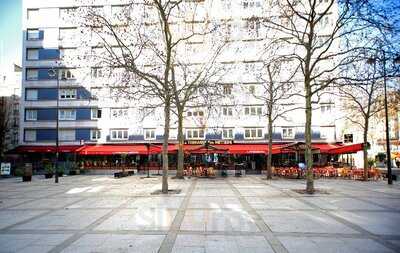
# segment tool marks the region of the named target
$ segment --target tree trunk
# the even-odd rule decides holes
[[[176,178],[181,179],[185,178],[184,177],[183,175],[184,167],[184,152],[183,147],[184,143],[183,124],[183,108],[178,108],[180,107],[177,108],[178,112],[178,156],[177,171]]]
[[[312,138],[312,127],[311,129],[312,121],[312,117],[311,88],[310,84],[307,80],[305,83],[306,95],[306,108],[305,113],[306,113],[305,136],[305,140],[306,144],[305,155],[306,165],[307,169],[306,174],[306,192],[310,194],[314,193],[314,189],[313,166],[313,159],[311,142]]]
[[[364,175],[364,181],[368,181],[368,152],[367,148],[368,134],[368,120],[365,121],[365,122],[363,134],[363,144],[364,142],[363,149],[363,157]]]
[[[267,179],[272,179],[272,140],[273,142],[272,134],[273,130],[272,121],[272,114],[271,116],[272,109],[268,114],[268,147],[267,166]]]
[[[164,112],[164,117],[165,115],[164,124],[164,135],[162,153],[162,164],[163,168],[162,183],[162,193],[167,194],[168,192],[168,165],[169,167],[168,160],[168,142],[169,138],[170,120],[170,100],[165,101]]]

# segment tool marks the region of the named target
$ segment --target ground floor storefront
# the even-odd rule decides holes
[[[215,176],[233,174],[239,175],[246,174],[264,174],[267,166],[267,156],[272,155],[272,163],[275,175],[291,175],[299,177],[304,174],[298,164],[305,164],[305,144],[301,142],[287,143],[273,143],[271,155],[267,143],[212,143],[208,142],[192,144],[186,143],[182,146],[184,153],[184,174],[191,176]],[[139,173],[144,173],[148,172],[161,174],[162,162],[161,154],[163,146],[159,143],[133,143],[131,144],[112,144],[69,146],[62,146],[58,147],[59,157],[59,167],[67,172],[72,169],[78,169],[86,171],[134,170]],[[351,168],[353,164],[351,154],[362,150],[363,144],[344,145],[340,143],[312,143],[313,168]],[[55,163],[56,146],[20,146],[14,152],[22,155],[21,163],[31,163],[35,173],[44,169],[44,163]],[[169,170],[174,171],[177,167],[178,144],[170,144],[168,148],[169,162]],[[324,172],[323,175],[336,174],[332,172]]]

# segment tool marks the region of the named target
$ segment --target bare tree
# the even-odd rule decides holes
[[[99,38],[99,45],[106,51],[101,55],[96,55],[101,65],[111,73],[118,70],[124,73],[118,81],[118,89],[121,94],[129,98],[149,103],[163,106],[164,116],[164,127],[162,157],[163,170],[162,193],[168,193],[168,146],[171,112],[171,106],[173,102],[172,74],[178,47],[194,35],[182,28],[188,14],[195,12],[196,8],[184,1],[154,0],[133,1],[128,2],[122,6],[119,11],[111,16],[98,11],[95,6],[85,8],[84,13],[86,27]]]
[[[353,63],[346,68],[346,70],[351,77],[357,77],[358,81],[351,78],[346,79],[345,83],[339,87],[340,92],[338,96],[343,99],[343,108],[346,113],[345,118],[352,123],[362,129],[363,135],[363,158],[364,180],[368,180],[368,135],[370,127],[370,120],[379,112],[384,108],[380,103],[380,98],[382,94],[382,83],[377,80],[378,75],[376,62],[373,62],[373,65],[368,65],[365,58],[362,59]]]
[[[355,46],[341,47],[341,39],[365,27],[354,25],[357,14],[360,8],[364,7],[365,1],[344,1],[329,0],[325,1],[313,0],[300,1],[296,0],[286,0],[284,1],[271,1],[272,5],[270,8],[271,15],[264,19],[263,25],[275,31],[279,37],[279,41],[288,46],[284,53],[286,58],[292,60],[293,64],[298,66],[299,70],[296,76],[298,81],[302,83],[303,95],[305,102],[305,137],[306,149],[305,154],[307,170],[306,177],[307,181],[306,186],[306,193],[314,193],[313,165],[311,141],[312,139],[312,118],[313,104],[318,102],[325,89],[339,78],[338,73],[340,68],[353,61],[353,57],[348,57],[349,53],[358,49],[359,45]]]

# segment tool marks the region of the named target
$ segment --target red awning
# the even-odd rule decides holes
[[[359,144],[346,145],[334,148],[329,150],[328,154],[346,154],[355,153],[363,150],[364,144],[362,143],[357,143]]]
[[[132,144],[130,145],[88,145],[79,150],[79,154],[84,155],[102,155],[125,154],[138,154],[142,155],[151,154],[156,154],[161,152],[161,150],[159,146],[151,145],[148,147],[144,144]]]
[[[56,152],[56,147],[54,146],[35,146],[31,145],[33,146],[19,146],[13,150],[13,153],[52,153]],[[62,146],[59,146],[59,152],[64,153],[73,153],[77,151],[82,146],[72,145],[66,145]]]
[[[215,146],[222,147],[227,149],[229,154],[263,154],[265,155],[269,153],[268,144],[223,144],[219,145],[215,145]],[[272,150],[272,154],[277,154],[282,152],[281,148],[285,146],[285,144],[273,144]]]
[[[313,149],[319,149],[320,151],[320,153],[331,153],[329,152],[333,149],[339,148],[343,146],[342,144],[337,144],[321,143],[313,143],[312,145]]]
[[[209,146],[203,145],[196,145],[192,146],[185,146],[184,148],[185,152],[192,154],[204,154],[209,153],[220,154],[227,153],[228,149],[217,145],[207,145]]]

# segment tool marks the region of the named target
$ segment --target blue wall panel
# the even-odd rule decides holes
[[[39,60],[44,60],[59,59],[60,53],[61,52],[57,49],[39,49]]]
[[[44,38],[44,31],[43,30],[39,30],[39,40],[43,40]]]
[[[91,96],[90,92],[86,89],[81,87],[82,88],[78,88],[77,93],[77,98],[80,99],[90,99],[91,97]]]
[[[38,80],[47,80],[56,79],[56,76],[52,77],[50,77],[48,71],[49,73],[50,68],[43,68],[38,70]]]
[[[41,120],[46,121],[53,120],[55,121],[57,117],[57,110],[54,108],[47,108],[45,109],[37,109],[37,120],[39,121]]]
[[[57,89],[55,88],[41,88],[39,89],[38,90],[38,100],[56,100],[57,98]]]
[[[82,140],[90,140],[90,129],[76,129],[76,139],[77,141]]]
[[[56,140],[56,130],[54,129],[37,129],[36,132],[36,140],[39,141],[52,141]]]
[[[144,135],[130,135],[129,138],[129,140],[139,141],[143,141],[144,139]]]
[[[234,139],[237,140],[244,140],[244,134],[240,133],[236,133]]]
[[[78,108],[76,111],[76,120],[90,120],[91,118],[91,108]]]
[[[205,138],[207,139],[205,140],[218,140],[222,139],[222,133],[207,133]]]

